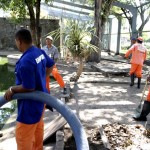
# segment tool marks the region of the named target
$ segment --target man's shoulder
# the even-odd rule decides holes
[[[58,48],[54,45],[52,45],[52,49],[58,50]]]
[[[23,56],[21,59],[21,62],[25,64],[25,63],[29,62],[27,63],[31,63],[35,62],[35,58],[38,54],[39,56],[40,50],[40,49],[36,47],[32,47],[32,49],[30,50],[24,55]]]
[[[148,51],[147,50],[146,47],[142,44],[138,44],[137,46],[137,50],[144,52]]]

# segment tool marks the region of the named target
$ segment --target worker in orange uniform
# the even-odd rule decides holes
[[[52,44],[53,42],[53,38],[51,36],[47,36],[46,39],[46,45],[42,48],[46,53],[49,57],[53,59],[55,63],[56,63],[59,57],[59,53],[57,47],[56,47]],[[66,89],[65,84],[62,77],[59,73],[57,68],[55,64],[52,71],[52,74],[62,89],[62,93],[65,94],[66,94]],[[49,87],[50,78],[48,78],[50,77],[46,78],[47,89],[49,90],[50,93],[50,85]]]
[[[133,86],[134,84],[134,82],[135,74],[138,79],[138,83],[137,88],[140,88],[141,81],[142,75],[142,68],[143,64],[146,59],[147,50],[145,46],[141,43],[143,43],[143,39],[142,37],[138,37],[137,39],[137,43],[133,44],[130,49],[129,49],[125,55],[125,58],[128,58],[130,54],[132,54],[131,61],[131,66],[130,71],[129,73],[131,77],[131,81],[130,86]]]

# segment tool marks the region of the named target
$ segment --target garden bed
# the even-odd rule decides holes
[[[145,128],[141,125],[130,125],[115,123],[113,124],[107,124],[100,127],[100,134],[101,134],[104,145],[111,150],[134,150],[132,149],[139,150],[149,150],[150,148],[150,139],[145,136],[144,135]]]

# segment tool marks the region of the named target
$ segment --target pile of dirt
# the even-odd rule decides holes
[[[105,134],[108,139],[109,145],[110,143],[111,150],[134,150],[132,149],[141,150],[146,150],[150,149],[150,139],[146,137],[143,133],[145,132],[145,128],[141,125],[130,125],[115,123],[113,124],[107,124],[102,126]]]

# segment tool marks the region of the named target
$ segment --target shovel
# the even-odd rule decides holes
[[[146,81],[142,94],[142,96],[140,102],[138,106],[135,110],[135,112],[141,114],[143,108],[144,100],[145,92],[147,87],[148,81]]]
[[[146,81],[142,94],[141,100],[138,106],[135,110],[135,114],[134,118],[140,118],[145,117],[149,114],[150,110],[150,102],[146,100],[144,100],[145,92],[147,87],[148,81]]]

